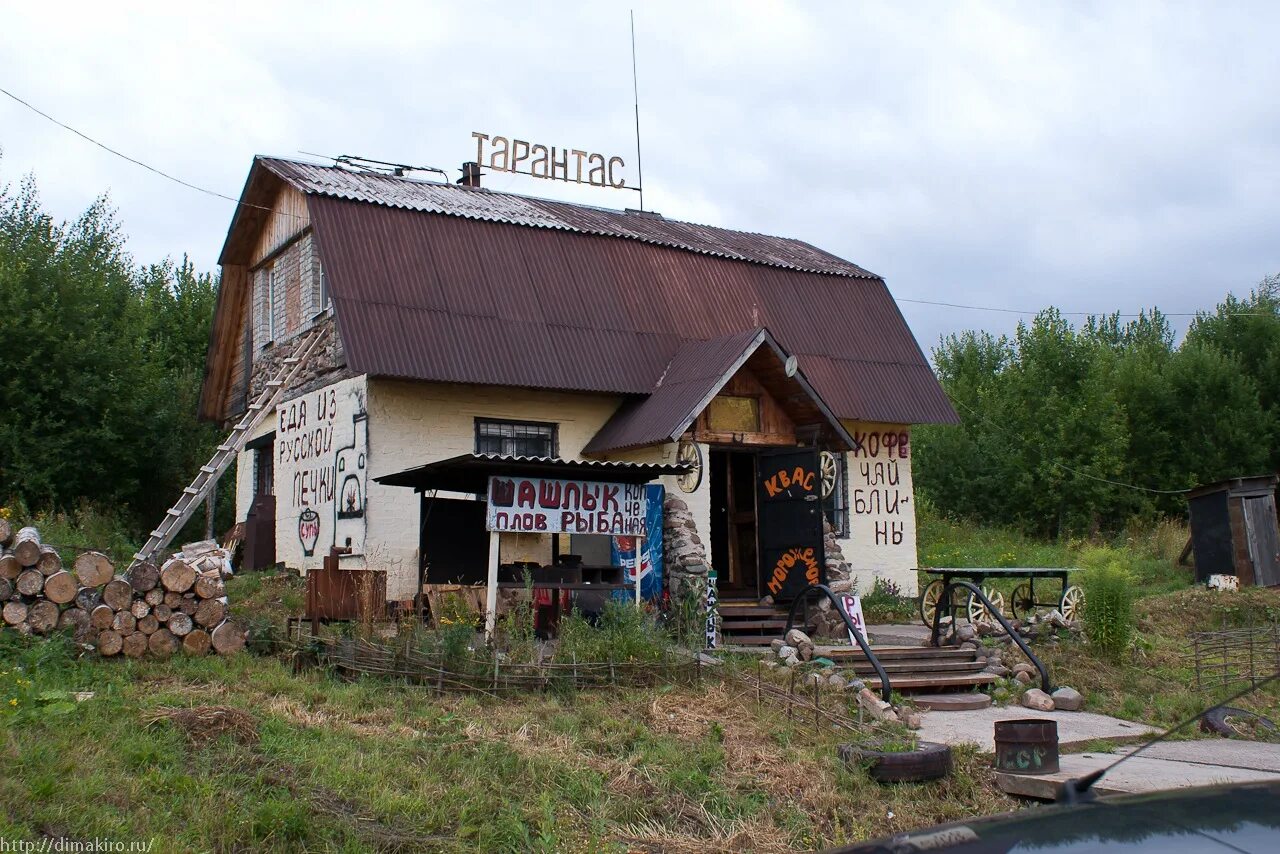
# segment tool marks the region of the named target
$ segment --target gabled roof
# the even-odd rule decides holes
[[[799,425],[820,427],[832,448],[852,449],[853,441],[839,420],[798,370],[793,377],[785,377],[782,369],[788,357],[766,329],[751,329],[707,341],[687,342],[674,355],[653,392],[645,398],[626,401],[585,447],[584,453],[596,454],[673,441],[679,438],[734,375],[751,360],[771,361],[775,370],[759,374],[768,383],[771,376],[778,376],[777,387],[769,390],[776,398],[789,398],[789,412],[806,415],[808,423]]]
[[[616,211],[270,158],[256,158],[223,252],[223,265],[246,265],[265,216],[262,209],[286,183],[304,194],[349,367],[355,372],[394,378],[640,395],[654,393],[681,348],[719,339],[748,338],[766,326],[782,350],[797,356],[801,369],[820,397],[839,419],[905,423],[954,423],[959,420],[882,280],[858,266],[798,241],[680,223],[647,214]],[[234,302],[220,294],[214,330],[235,328]],[[240,340],[231,332],[212,339],[229,342]]]
[[[257,157],[254,162],[305,194],[375,204],[412,211],[453,216],[482,221],[626,239],[713,256],[783,268],[865,279],[878,279],[875,274],[802,241],[665,219],[660,214],[630,210],[621,211],[411,178],[275,158]]]

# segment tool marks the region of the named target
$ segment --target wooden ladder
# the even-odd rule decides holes
[[[201,467],[191,484],[184,489],[182,494],[134,557],[131,569],[139,563],[151,561],[159,551],[168,546],[209,493],[212,487],[242,449],[253,431],[274,408],[278,399],[293,381],[301,369],[309,360],[329,330],[329,325],[320,325],[313,328],[299,338],[293,350],[283,361],[278,372],[266,384],[265,388],[225,439],[217,448],[209,462]]]

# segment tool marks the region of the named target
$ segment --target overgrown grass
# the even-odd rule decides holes
[[[316,670],[296,674],[275,659],[248,656],[152,661],[83,661],[61,655],[41,671],[46,688],[95,693],[66,715],[0,723],[0,834],[9,838],[69,837],[156,840],[156,850],[697,851],[792,851],[832,845],[1010,807],[1013,802],[993,789],[987,760],[962,750],[950,780],[918,786],[882,787],[835,759],[840,734],[787,717],[726,685],[708,682],[701,688],[581,692],[570,697],[536,694],[501,699],[433,695],[429,690],[376,681],[340,682]],[[243,710],[256,722],[256,739],[226,735],[200,746],[168,719],[146,725],[160,708],[214,705]],[[0,669],[34,653],[35,644],[25,640],[0,650]]]
[[[80,551],[92,549],[102,551],[118,564],[129,561],[141,544],[134,531],[122,515],[88,503],[83,503],[71,512],[47,510],[32,512],[20,501],[13,500],[0,509],[0,513],[16,528],[30,525],[38,528],[43,542],[56,546],[65,564],[70,566]]]

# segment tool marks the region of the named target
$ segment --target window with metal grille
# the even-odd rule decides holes
[[[496,419],[477,419],[475,421],[475,452],[479,453],[512,456],[558,457],[557,425],[553,423],[525,422]]]
[[[824,512],[828,521],[838,538],[846,538],[849,533],[849,521],[848,494],[849,490],[846,453],[833,452],[833,456],[836,462],[837,474],[834,490],[823,500]]]

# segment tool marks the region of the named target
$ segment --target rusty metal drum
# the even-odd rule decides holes
[[[994,765],[997,771],[1015,774],[1034,775],[1056,773],[1059,769],[1059,743],[1056,721],[1043,719],[1015,719],[995,722],[994,727],[995,757]]]

